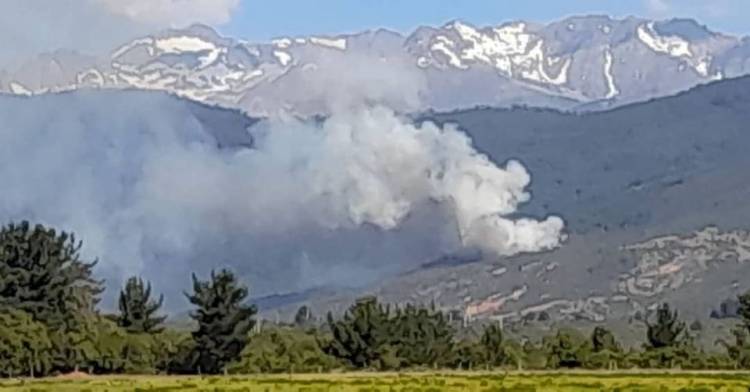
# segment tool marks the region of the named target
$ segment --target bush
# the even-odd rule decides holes
[[[46,327],[42,324],[34,321],[31,316],[20,310],[7,309],[0,309],[0,376],[4,377],[45,375],[50,369],[52,364],[50,353],[52,346]]]
[[[306,332],[298,328],[282,327],[272,327],[250,336],[247,346],[243,350],[239,361],[230,365],[229,372],[237,374],[270,373],[288,373],[301,372],[306,373],[326,371],[342,366],[339,362],[324,352],[320,344],[321,337],[314,331]]]

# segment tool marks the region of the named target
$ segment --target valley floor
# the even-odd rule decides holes
[[[212,377],[122,376],[56,378],[29,380],[0,380],[0,391],[6,392],[57,391],[62,392],[85,391],[108,391],[112,392],[143,391],[286,391],[298,392],[329,391],[336,392],[377,391],[589,391],[750,391],[750,373],[710,371],[700,372],[669,372],[643,371],[589,372],[576,371],[570,372],[491,372],[389,373],[351,373],[341,374],[238,376]]]

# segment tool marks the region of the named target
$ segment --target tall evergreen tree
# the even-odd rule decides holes
[[[670,347],[674,347],[681,343],[684,337],[683,333],[685,329],[685,323],[678,320],[678,311],[672,311],[666,302],[657,308],[656,315],[656,321],[652,323],[646,318],[648,344],[650,348],[657,349]]]
[[[583,335],[578,330],[567,328],[558,330],[556,335],[544,338],[543,344],[548,354],[548,365],[554,368],[575,368],[583,366],[590,351],[589,343]]]
[[[388,356],[390,333],[390,310],[378,303],[376,297],[366,297],[358,300],[344,315],[342,319],[334,321],[331,313],[328,314],[328,322],[332,335],[332,339],[326,347],[326,352],[335,357],[344,360],[352,366],[358,368],[381,367],[387,367],[384,361]]]
[[[618,352],[621,350],[620,346],[612,332],[605,328],[600,326],[594,328],[591,336],[592,346],[593,351],[596,352],[608,351],[611,352]]]
[[[297,311],[295,315],[294,322],[296,326],[301,327],[305,327],[311,322],[312,318],[312,314],[310,308],[306,305],[302,305]]]
[[[36,320],[56,330],[66,330],[74,328],[79,314],[93,310],[103,289],[102,282],[93,278],[92,271],[97,262],[82,262],[79,254],[82,244],[73,234],[58,232],[40,225],[32,226],[25,221],[19,224],[10,224],[0,229],[0,306],[6,306],[26,312]]]
[[[151,283],[146,283],[140,278],[132,277],[127,280],[124,288],[121,290],[118,303],[120,313],[117,319],[118,325],[123,328],[129,333],[160,333],[163,329],[161,325],[167,317],[156,315],[163,303],[163,295],[160,296],[158,300],[154,301],[151,297]]]
[[[52,360],[50,356],[52,345],[47,328],[42,324],[33,320],[29,314],[15,309],[0,307],[0,377],[28,376],[45,375],[52,365]]]
[[[435,367],[446,364],[450,361],[453,348],[454,332],[443,313],[435,310],[433,306],[429,307],[417,306],[409,304],[402,309],[398,309],[392,322],[390,337],[390,343],[396,350],[396,355],[401,362],[401,366],[430,366]]]
[[[493,323],[485,328],[481,337],[480,342],[481,343],[484,361],[489,367],[494,367],[503,365],[506,359],[504,347],[504,338],[502,330],[499,325]]]
[[[615,369],[619,360],[623,357],[622,352],[622,348],[611,331],[601,326],[596,326],[591,335],[591,342],[592,354],[586,359],[586,367]]]
[[[226,371],[226,366],[231,362],[238,359],[247,342],[248,334],[255,324],[254,317],[258,311],[254,305],[246,305],[245,301],[248,295],[248,289],[241,285],[233,273],[228,270],[223,270],[218,273],[212,272],[209,281],[201,281],[193,274],[193,294],[184,293],[190,302],[198,308],[189,315],[198,323],[198,329],[192,333],[195,347],[192,357],[193,367],[202,373],[217,374]]]
[[[730,343],[723,339],[718,339],[717,343],[724,346],[729,356],[734,362],[735,366],[746,369],[750,367],[750,291],[738,296],[739,308],[738,313],[741,318],[741,322],[733,327],[731,332],[735,342]]]
[[[750,291],[740,295],[738,297],[739,306],[738,313],[742,320],[743,326],[750,331]]]

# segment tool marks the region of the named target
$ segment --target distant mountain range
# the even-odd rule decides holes
[[[306,114],[325,112],[323,90],[339,84],[342,78],[354,78],[340,88],[354,88],[366,83],[400,83],[402,78],[419,80],[403,88],[415,90],[419,102],[400,102],[392,97],[380,97],[390,106],[405,106],[405,110],[427,109],[450,110],[484,105],[500,107],[523,105],[564,109],[596,110],[673,94],[703,83],[747,74],[750,70],[750,40],[714,32],[692,20],[682,19],[655,21],[636,18],[614,19],[604,16],[580,16],[544,25],[519,21],[481,28],[457,20],[440,27],[421,27],[407,36],[383,29],[341,36],[282,37],[267,43],[254,43],[222,37],[209,27],[197,25],[183,30],[171,30],[134,40],[112,50],[110,56],[99,58],[65,50],[38,56],[17,69],[0,71],[0,91],[16,94],[35,94],[84,88],[131,88],[166,91],[203,102],[238,108],[257,116],[283,108]]]
[[[229,263],[251,282],[259,304],[269,317],[289,318],[301,303],[310,305],[317,316],[328,310],[341,311],[357,296],[372,292],[388,302],[433,302],[439,307],[473,319],[578,321],[585,322],[611,322],[627,331],[631,322],[659,301],[672,302],[686,319],[706,321],[717,308],[750,287],[750,282],[742,279],[750,270],[750,156],[746,152],[750,143],[750,76],[714,82],[677,95],[591,113],[566,113],[550,109],[515,108],[511,109],[485,108],[425,114],[414,120],[456,124],[472,138],[475,146],[498,163],[511,157],[519,160],[532,172],[531,201],[518,212],[525,216],[564,216],[569,239],[558,250],[503,258],[469,252],[426,259],[424,255],[436,250],[428,221],[416,225],[413,232],[358,229],[352,233],[323,230],[307,233],[302,247],[331,249],[331,254],[343,252],[353,260],[365,254],[370,268],[345,270],[346,263],[336,264],[310,285],[295,293],[293,272],[309,261],[290,258],[285,249],[256,250],[243,235],[228,237],[229,232],[203,239],[198,254],[184,259],[159,252],[146,256],[145,275],[159,277],[160,289],[177,302],[186,271],[212,268],[205,260]],[[31,132],[49,145],[58,145],[72,135],[79,169],[60,168],[74,177],[58,176],[61,182],[85,177],[92,166],[105,185],[95,189],[114,192],[105,209],[96,213],[108,218],[123,197],[127,201],[138,189],[122,188],[121,181],[132,181],[128,166],[141,167],[143,150],[150,150],[161,136],[173,134],[189,145],[222,150],[251,147],[255,121],[236,111],[206,106],[161,93],[138,91],[81,91],[28,98],[0,96],[0,111],[5,129]],[[130,254],[107,256],[108,279],[133,260]],[[135,145],[131,136],[149,141],[119,157],[110,158],[112,146]],[[58,197],[72,187],[54,184],[40,196]],[[35,148],[23,156],[31,164],[45,157],[45,149]],[[362,276],[378,272],[377,284],[364,287]],[[6,157],[8,173],[18,171],[12,158]],[[89,148],[81,148],[81,140],[102,141]],[[17,184],[37,184],[7,173]],[[133,239],[117,235],[113,241],[131,244]],[[10,205],[6,215],[26,214]],[[245,262],[250,251],[260,262]],[[366,244],[348,250],[350,243]]]
[[[207,273],[206,259],[230,265],[253,284],[263,311],[287,318],[304,302],[317,314],[344,309],[358,295],[372,292],[388,302],[433,302],[440,308],[468,318],[511,322],[540,321],[614,322],[627,333],[631,323],[660,300],[674,304],[688,320],[707,320],[712,312],[750,286],[742,277],[750,273],[750,128],[750,58],[750,39],[717,34],[691,20],[652,21],[591,16],[571,18],[544,26],[520,22],[480,29],[458,21],[439,28],[423,27],[408,36],[382,30],[344,36],[282,38],[263,45],[224,38],[205,25],[165,32],[128,43],[102,59],[65,51],[39,56],[17,70],[0,71],[0,91],[19,96],[0,96],[1,130],[33,132],[22,162],[36,163],[69,139],[78,167],[47,178],[81,184],[90,176],[105,185],[87,188],[113,193],[100,210],[87,212],[106,223],[123,217],[140,225],[151,215],[112,213],[136,203],[138,191],[128,186],[141,171],[145,158],[176,153],[158,142],[166,135],[185,153],[210,151],[227,160],[228,152],[253,146],[254,117],[281,109],[307,114],[326,113],[326,89],[355,90],[362,85],[374,85],[373,99],[410,112],[416,122],[454,123],[471,137],[474,146],[497,163],[518,158],[531,174],[531,201],[517,212],[522,216],[558,215],[566,219],[567,242],[555,251],[498,258],[471,251],[447,255],[437,248],[431,210],[419,211],[404,232],[361,227],[350,232],[310,231],[303,227],[288,238],[300,247],[286,250],[263,237],[254,242],[222,225],[199,227],[200,247],[175,247],[186,254],[175,255],[158,247],[149,255],[110,255],[110,279],[128,262],[144,257],[147,276],[161,276],[169,298],[180,298],[184,269]],[[54,196],[74,186],[32,181],[15,173],[18,162],[6,144],[6,177],[20,185],[42,186],[33,196]],[[158,230],[124,240],[119,235],[133,231],[113,224],[112,238],[101,238],[129,246],[155,238],[173,245],[181,243]],[[378,94],[377,84],[391,83],[419,91],[416,97]],[[332,261],[328,269],[320,270],[307,259],[307,248]],[[27,196],[9,192],[7,198],[23,206]],[[27,214],[8,202],[6,216]],[[192,211],[176,207],[175,221]],[[167,200],[147,213],[173,205]],[[70,193],[64,200],[78,201],[79,193]],[[263,262],[246,262],[250,253]]]

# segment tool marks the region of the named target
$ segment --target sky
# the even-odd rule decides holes
[[[617,17],[632,15],[661,19],[676,17],[693,17],[716,31],[745,35],[750,33],[750,0],[0,0],[0,66],[15,63],[16,68],[23,66],[23,61],[36,54],[61,49],[72,49],[85,54],[101,55],[131,39],[171,27],[184,27],[193,23],[203,23],[214,27],[223,34],[235,38],[258,42],[281,36],[351,33],[384,27],[407,34],[420,25],[438,26],[455,19],[478,25],[495,25],[518,19],[540,22],[558,20],[570,15],[605,14]]]

